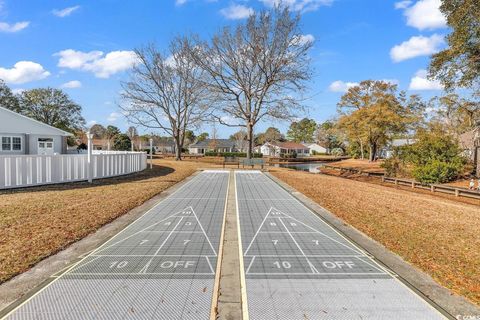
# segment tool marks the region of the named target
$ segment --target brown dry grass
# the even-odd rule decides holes
[[[199,164],[191,162],[179,162],[164,160],[154,160],[154,169],[128,176],[94,181],[92,185],[85,183],[79,183],[31,188],[26,189],[0,192],[0,283],[28,269],[41,260],[61,250],[70,244],[81,239],[107,223],[124,214],[157,194],[190,175],[198,168]]]
[[[465,204],[428,195],[414,193],[373,184],[322,175],[314,175],[306,173],[279,169],[271,173],[306,195],[339,217],[401,256],[407,261],[423,270],[444,286],[480,305],[480,227],[480,206]]]
[[[373,162],[369,162],[368,160],[354,159],[346,159],[348,160],[344,160],[336,162],[331,163],[328,165],[345,168],[350,168],[358,170],[360,170],[368,172],[378,172],[385,173],[384,168],[380,167],[383,162],[384,161],[380,160]]]

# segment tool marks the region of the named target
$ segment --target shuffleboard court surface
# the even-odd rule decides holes
[[[228,171],[216,171],[210,170],[198,175],[129,226],[31,298],[7,316],[7,319],[183,319],[209,319],[211,309],[216,267],[219,249],[229,175]]]
[[[374,261],[360,248],[349,241],[321,219],[275,182],[259,171],[237,171],[235,175],[238,212],[242,245],[249,319],[433,319],[445,319],[439,312]]]

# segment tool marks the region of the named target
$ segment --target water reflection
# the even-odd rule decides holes
[[[322,166],[323,166],[324,162],[310,162],[308,163],[287,163],[275,164],[276,167],[280,167],[293,169],[296,170],[305,171],[313,173],[317,173],[321,172],[317,169]]]

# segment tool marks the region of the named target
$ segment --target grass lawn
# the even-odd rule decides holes
[[[461,203],[455,201],[367,183],[325,175],[317,175],[289,170],[272,170],[272,174],[284,181],[362,232],[381,243],[389,249],[432,276],[435,280],[446,287],[480,305],[480,206]]]
[[[130,210],[193,173],[200,166],[205,168],[205,164],[199,164],[191,162],[180,162],[161,160],[154,160],[154,169],[127,176],[100,180],[96,180],[93,184],[79,183],[39,187],[0,192],[0,283],[4,282],[14,276],[27,270],[41,260],[63,249],[72,243],[95,231],[103,225],[126,213]]]

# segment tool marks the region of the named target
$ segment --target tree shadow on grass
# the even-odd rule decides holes
[[[0,196],[5,194],[26,193],[38,192],[71,190],[89,188],[100,186],[116,185],[125,183],[140,182],[154,178],[168,175],[176,171],[174,168],[162,165],[162,166],[154,164],[151,170],[149,166],[145,170],[131,174],[101,179],[96,179],[91,183],[83,181],[37,186],[18,188],[12,189],[0,190]],[[165,182],[177,182],[166,180],[161,180]]]

